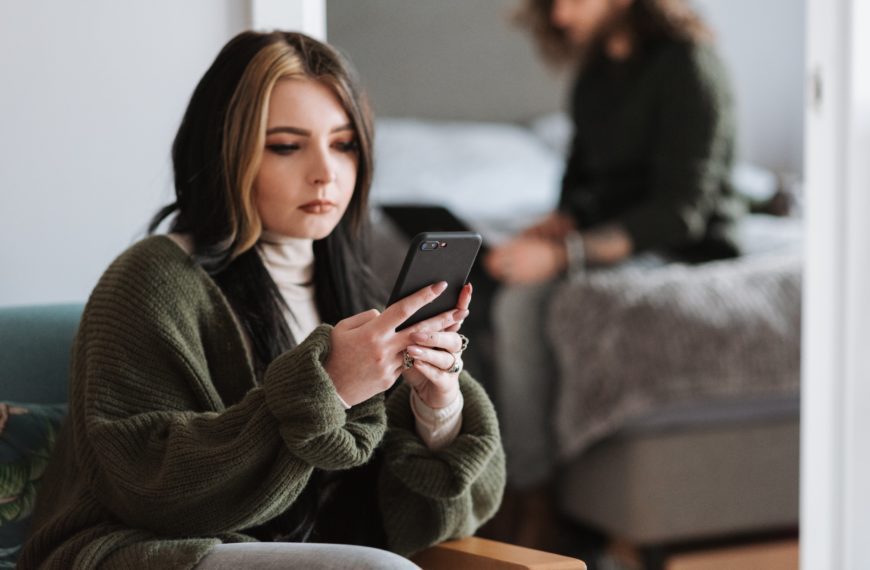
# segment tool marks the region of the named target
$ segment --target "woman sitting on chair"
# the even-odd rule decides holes
[[[618,265],[657,266],[673,260],[699,262],[739,256],[735,225],[746,208],[730,184],[736,130],[729,76],[714,48],[708,27],[684,0],[525,0],[520,18],[549,62],[578,69],[570,101],[574,132],[557,208],[549,216],[491,252],[485,262],[490,275],[506,285],[493,303],[493,317],[498,355],[495,394],[499,415],[513,419],[504,429],[511,494],[520,511],[553,512],[549,491],[558,459],[551,423],[557,373],[544,326],[549,301],[564,275],[581,276],[585,269]],[[547,524],[523,524],[548,517],[517,515],[524,528],[506,538],[541,548],[552,533]]]
[[[154,216],[151,232],[172,215],[169,235],[153,235],[132,246],[110,265],[89,299],[74,346],[69,415],[42,486],[32,531],[20,561],[23,567],[214,568],[232,565],[254,566],[270,556],[301,567],[328,563],[335,548],[287,543],[343,543],[383,548],[405,556],[445,539],[469,535],[497,509],[504,483],[504,458],[492,404],[474,380],[457,369],[463,340],[457,332],[468,312],[470,289],[464,289],[456,309],[396,333],[396,326],[443,291],[445,284],[433,284],[379,312],[366,265],[367,200],[372,173],[370,114],[345,61],[331,48],[301,34],[244,32],[222,49],[194,92],[172,147],[177,200]],[[361,549],[333,561],[333,565],[365,564]],[[369,565],[383,568],[386,559],[378,554]],[[411,564],[395,555],[394,568]]]

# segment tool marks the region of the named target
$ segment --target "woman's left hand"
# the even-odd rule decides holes
[[[452,373],[448,371],[457,363],[461,366],[461,357],[462,339],[458,332],[461,322],[444,329],[438,329],[438,318],[416,324],[410,338],[414,343],[405,349],[414,361],[414,365],[403,372],[403,377],[426,405],[433,409],[442,408],[451,404],[459,395],[458,372]],[[468,283],[461,291],[456,309],[467,311],[471,301],[472,285]]]
[[[492,250],[484,261],[484,265],[492,277],[500,281],[510,284],[531,284],[545,281],[555,278],[565,269],[567,262],[567,255],[563,241],[554,241],[533,237],[520,236],[501,246]]]

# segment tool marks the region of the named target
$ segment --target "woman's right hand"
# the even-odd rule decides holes
[[[413,326],[396,333],[395,329],[422,307],[436,299],[447,287],[446,282],[440,282],[422,289],[392,304],[381,313],[374,309],[349,317],[336,324],[331,333],[331,349],[324,367],[331,378],[340,397],[349,405],[353,406],[389,389],[400,376],[404,368],[403,350],[412,343],[409,336],[416,330]],[[443,319],[443,329],[454,325],[453,315],[463,311],[452,311],[436,317]]]

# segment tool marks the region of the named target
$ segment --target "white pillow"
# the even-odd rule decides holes
[[[444,205],[460,217],[470,222],[515,219],[529,220],[548,212],[556,206],[564,162],[560,156],[545,145],[529,130],[510,123],[456,122],[442,122],[407,119],[384,118],[377,121],[375,143],[375,174],[371,198],[376,203],[423,203]]]

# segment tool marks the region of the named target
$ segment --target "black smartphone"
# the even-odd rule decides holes
[[[481,235],[475,232],[425,232],[417,235],[412,241],[388,301],[387,306],[425,287],[441,281],[448,282],[447,289],[436,299],[423,307],[396,329],[401,330],[419,322],[455,308],[462,288],[465,284],[482,243]]]

